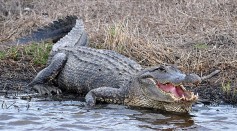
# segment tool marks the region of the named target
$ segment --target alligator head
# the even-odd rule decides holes
[[[201,82],[201,78],[197,75],[195,74],[191,74],[187,75],[182,73],[180,70],[173,66],[163,66],[162,64],[162,66],[147,68],[138,73],[137,76],[133,82],[132,89],[131,87],[130,93],[132,94],[132,98],[128,99],[127,100],[127,105],[144,107],[160,109],[167,111],[180,112],[184,113],[185,112],[189,112],[191,109],[193,103],[197,101],[198,97],[198,95],[196,95],[192,92],[185,89],[184,85],[187,84],[197,84]]]

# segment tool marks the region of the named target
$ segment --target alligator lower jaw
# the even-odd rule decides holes
[[[157,88],[158,88],[164,93],[168,95],[171,95],[174,100],[179,101],[194,101],[198,99],[198,94],[194,95],[194,93],[186,90],[184,86],[182,85],[177,85],[177,86],[171,83],[167,83],[163,84],[157,81],[156,86],[157,84]]]

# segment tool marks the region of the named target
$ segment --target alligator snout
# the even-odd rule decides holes
[[[197,76],[199,75],[193,74],[186,74],[188,75],[184,74],[176,74],[175,77],[172,78],[171,81],[173,84],[180,85],[178,84],[188,85],[192,84],[197,85],[200,83],[201,83],[202,80],[201,77]]]
[[[184,84],[192,84],[199,85],[197,84],[201,83],[202,80],[200,79],[202,78],[195,74],[189,74],[187,75],[186,75],[184,80]]]

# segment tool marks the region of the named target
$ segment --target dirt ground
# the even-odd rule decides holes
[[[200,1],[192,0],[150,0],[146,1],[140,0],[124,0],[120,1],[114,0],[107,1],[107,0],[96,1],[90,0],[68,0],[70,1],[56,0],[51,1],[43,0],[0,0],[0,43],[4,43],[8,41],[13,41],[17,38],[24,36],[36,29],[46,25],[54,20],[70,15],[75,15],[83,19],[85,26],[90,38],[90,46],[98,48],[104,48],[114,50],[136,60],[144,66],[156,65],[165,63],[178,65],[181,70],[188,73],[193,72],[201,76],[206,75],[217,69],[221,70],[220,73],[205,81],[193,89],[195,92],[199,92],[200,98],[220,102],[237,103],[237,83],[237,45],[236,41],[237,35],[237,7],[236,9],[237,2],[234,0],[227,1],[219,0]],[[16,60],[9,57],[0,60],[0,89],[3,89],[3,93],[12,90],[22,89],[37,73],[45,65],[36,65],[32,64],[32,58],[26,56]]]

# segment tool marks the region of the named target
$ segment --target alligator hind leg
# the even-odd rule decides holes
[[[51,60],[51,62],[47,67],[40,71],[37,75],[33,80],[32,82],[28,84],[28,88],[29,86],[31,90],[32,89],[36,91],[40,94],[46,94],[50,95],[53,91],[55,93],[62,92],[58,89],[57,91],[56,87],[51,87],[45,84],[47,83],[47,82],[58,74],[64,66],[66,62],[66,54],[62,53],[56,53]]]

